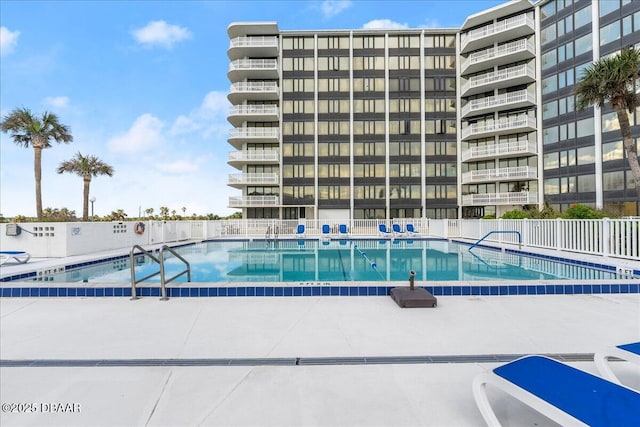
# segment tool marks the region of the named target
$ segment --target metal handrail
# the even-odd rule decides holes
[[[522,241],[522,236],[520,232],[515,230],[495,230],[489,232],[469,247],[468,251],[471,252],[472,249],[477,246],[484,240],[489,236],[493,234],[505,234],[509,233],[511,234],[515,233],[518,237],[519,249],[521,249]]]
[[[148,279],[162,272],[162,264],[159,259],[155,257],[152,253],[146,250],[139,245],[135,245],[131,248],[129,256],[130,260],[131,277],[132,293],[131,300],[138,299],[136,292],[136,284]],[[143,255],[146,255],[160,265],[160,270],[156,272],[146,276],[136,281],[135,273],[134,252],[137,249],[139,249]]]
[[[161,288],[161,300],[167,300],[168,298],[166,294],[166,284],[181,276],[186,273],[187,275],[187,281],[191,282],[190,266],[189,262],[174,250],[167,245],[163,245],[160,251],[159,264],[160,262]],[[164,251],[167,250],[172,254],[186,264],[186,270],[179,273],[168,279],[165,278],[164,257]]]

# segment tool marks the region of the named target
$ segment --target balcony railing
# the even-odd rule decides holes
[[[485,121],[472,124],[463,129],[461,139],[463,140],[467,139],[480,138],[491,134],[496,135],[505,134],[520,131],[532,131],[536,129],[536,122],[535,118],[524,115],[519,117],[509,118],[505,118],[494,121]]]
[[[277,59],[238,59],[230,62],[229,71],[248,70],[277,70]]]
[[[535,56],[535,46],[531,41],[524,39],[520,39],[495,47],[494,47],[470,54],[467,59],[463,60],[461,69],[464,73],[471,66],[511,55],[522,52],[528,52],[533,56]]]
[[[514,167],[492,169],[476,170],[463,173],[462,178],[462,183],[464,184],[489,181],[505,181],[529,179],[537,179],[537,168],[529,166],[518,166]]]
[[[261,128],[236,128],[231,130],[229,137],[230,139],[241,138],[272,139],[277,139],[279,136],[279,127],[263,127]]]
[[[230,197],[228,207],[232,208],[255,207],[277,207],[279,204],[279,196],[242,196],[240,197]]]
[[[279,185],[279,175],[276,173],[236,173],[231,175],[230,173],[228,181],[229,185],[239,184],[244,185]]]
[[[465,49],[469,43],[487,37],[521,27],[526,26],[533,32],[534,28],[534,20],[526,14],[524,14],[490,24],[473,30],[461,35],[461,50]]]
[[[253,150],[233,151],[229,153],[228,158],[228,162],[278,162],[280,158],[280,154],[279,150],[276,149],[272,150]]]
[[[519,91],[507,93],[495,96],[472,100],[467,103],[462,109],[462,118],[473,113],[478,114],[486,112],[509,108],[515,108],[529,104],[535,104],[535,95],[524,89]]]
[[[491,85],[492,90],[497,84],[511,81],[517,79],[531,81],[535,81],[535,67],[531,64],[523,64],[516,66],[507,68],[471,77],[467,82],[462,85],[461,92],[463,96],[470,90],[480,87]],[[509,86],[507,85],[498,85],[498,88]]]
[[[511,205],[534,204],[538,203],[538,194],[535,192],[522,191],[518,192],[492,193],[481,194],[462,195],[462,204],[465,206],[480,205]]]
[[[278,87],[276,82],[237,82],[232,84],[230,89],[230,93],[271,93],[278,94]]]
[[[279,108],[274,105],[238,105],[230,108],[228,116],[239,115],[279,115]]]
[[[513,142],[498,144],[493,144],[475,147],[462,151],[461,157],[462,161],[477,160],[487,158],[506,157],[522,155],[530,155],[537,154],[537,146],[535,142],[527,141],[519,141],[517,142]]]
[[[237,37],[230,40],[230,48],[255,47],[278,47],[278,40],[276,36],[244,36],[242,37]]]

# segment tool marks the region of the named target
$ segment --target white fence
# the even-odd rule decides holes
[[[569,220],[561,219],[539,220],[438,220],[418,219],[371,220],[282,220],[260,219],[209,221],[144,221],[144,230],[142,234],[134,221],[118,222],[24,223],[18,225],[22,231],[17,235],[9,235],[6,228],[11,224],[0,224],[0,246],[3,251],[26,251],[35,257],[63,257],[131,247],[136,244],[145,245],[220,238],[277,239],[295,238],[299,223],[305,226],[305,238],[340,237],[339,226],[345,224],[350,237],[380,237],[379,226],[383,223],[390,232],[393,224],[398,224],[401,230],[406,230],[407,224],[412,224],[421,237],[450,239],[461,238],[477,241],[492,231],[503,231],[486,238],[485,242],[516,244],[521,243],[523,249],[529,247],[613,257],[631,260],[640,260],[640,218],[589,220]],[[323,233],[323,225],[329,225],[329,234]]]

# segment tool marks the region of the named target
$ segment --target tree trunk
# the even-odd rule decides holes
[[[636,214],[640,214],[638,211],[638,203],[640,203],[640,164],[637,155],[637,147],[636,142],[632,135],[630,124],[626,109],[621,106],[614,106],[616,111],[623,139],[623,142],[634,181],[637,195],[636,206]]]
[[[83,179],[84,183],[83,190],[83,221],[88,221],[88,207],[89,201],[90,187],[91,177],[84,177]]]
[[[43,215],[42,201],[41,190],[41,168],[42,146],[38,143],[33,143],[34,153],[34,171],[35,179],[36,201],[36,212],[37,220],[41,222]]]

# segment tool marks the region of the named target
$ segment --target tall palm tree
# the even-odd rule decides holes
[[[640,165],[637,154],[637,145],[632,135],[631,128],[627,111],[631,113],[640,105],[640,98],[636,92],[636,83],[640,77],[640,51],[632,47],[626,47],[618,55],[602,58],[587,68],[576,86],[575,93],[577,97],[576,106],[578,110],[582,110],[592,105],[596,105],[602,109],[606,104],[610,104],[617,114],[624,145],[630,168],[632,173],[639,202],[640,202]]]
[[[40,117],[35,116],[28,108],[18,108],[13,110],[10,114],[4,117],[1,123],[2,132],[11,132],[11,136],[15,143],[26,148],[30,146],[34,149],[34,169],[36,189],[36,212],[38,220],[42,219],[41,172],[41,166],[42,150],[51,147],[52,140],[58,143],[68,143],[74,140],[68,127],[60,123],[57,116],[52,113],[46,112]]]
[[[74,173],[77,175],[82,177],[84,181],[83,196],[83,220],[88,221],[88,211],[90,187],[91,180],[94,176],[105,175],[112,176],[114,172],[114,168],[105,163],[95,156],[83,156],[79,151],[75,157],[70,160],[65,161],[60,164],[57,170],[59,174],[66,172]]]

